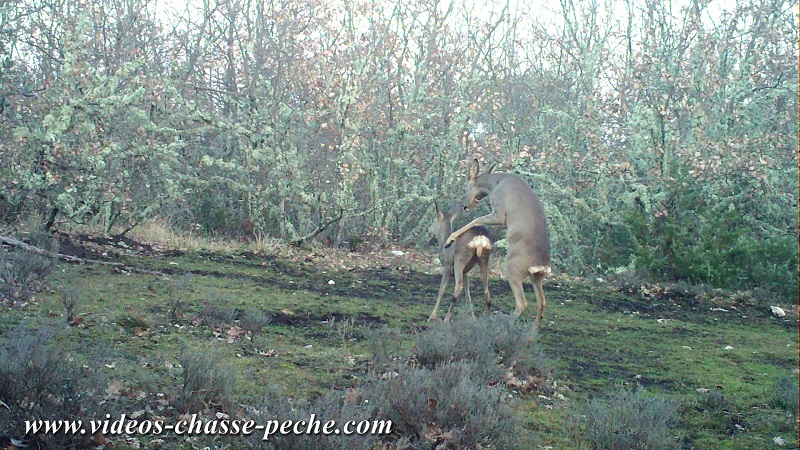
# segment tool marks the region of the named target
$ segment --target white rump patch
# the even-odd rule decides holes
[[[550,266],[532,266],[528,268],[528,272],[532,275],[539,274],[543,274],[546,276],[550,275],[552,272]]]
[[[468,244],[468,248],[475,250],[479,258],[484,250],[490,250],[492,246],[490,241],[487,236],[480,235],[482,236],[477,236],[470,240]]]

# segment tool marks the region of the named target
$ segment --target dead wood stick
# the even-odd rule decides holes
[[[69,255],[54,252],[42,249],[25,243],[16,239],[0,235],[0,243],[4,243],[34,253],[69,262],[86,263],[97,264],[118,267],[131,271],[149,274],[164,275],[163,273],[134,267],[118,262],[104,261],[92,259],[87,259]]]

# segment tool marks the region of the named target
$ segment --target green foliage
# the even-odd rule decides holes
[[[283,4],[243,3],[228,15],[216,0],[184,17],[161,17],[143,0],[123,4],[100,0],[97,8],[45,8],[32,0],[16,0],[0,7],[0,116],[0,219],[9,222],[40,215],[48,229],[93,224],[108,232],[125,232],[145,220],[159,218],[184,231],[231,238],[278,237],[290,242],[308,236],[356,250],[364,243],[418,243],[432,198],[460,199],[468,163],[474,156],[523,176],[541,196],[550,226],[554,269],[580,276],[646,268],[654,279],[680,279],[726,287],[765,287],[788,299],[796,282],[796,245],[788,245],[797,232],[797,112],[796,11],[786,3],[746,1],[724,16],[705,21],[707,4],[675,11],[659,3],[636,1],[623,14],[598,3],[579,9],[573,1],[563,5],[553,27],[515,12],[488,10],[486,19],[473,15],[469,2],[437,3],[403,2],[386,15],[368,1],[307,5],[296,0]],[[639,43],[636,52],[612,39],[624,22],[627,41]],[[432,20],[407,23],[405,17],[430,16]],[[177,29],[168,25],[173,18],[189,22]],[[367,20],[372,25],[362,33],[354,32]]]
[[[654,279],[686,280],[697,285],[703,283],[726,288],[746,288],[754,286],[770,289],[785,299],[796,297],[796,278],[797,254],[796,237],[777,230],[767,233],[755,233],[752,226],[753,219],[737,195],[724,196],[708,192],[706,188],[693,182],[688,176],[680,176],[660,196],[663,200],[652,206],[648,198],[640,199],[637,204],[629,204],[624,217],[635,244],[633,252],[637,267],[646,268]]]

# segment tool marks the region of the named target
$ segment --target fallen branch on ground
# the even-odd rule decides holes
[[[127,270],[141,273],[162,275],[164,274],[160,272],[137,268],[118,262],[105,261],[99,260],[82,258],[78,257],[54,252],[42,249],[25,243],[16,239],[0,235],[0,243],[6,244],[15,247],[34,253],[56,259],[68,262],[97,264],[118,267]]]

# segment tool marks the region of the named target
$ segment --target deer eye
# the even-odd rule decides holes
[[[475,198],[476,198],[477,201],[481,201],[482,199],[486,197],[487,194],[482,193],[478,193],[480,194],[477,194]]]

